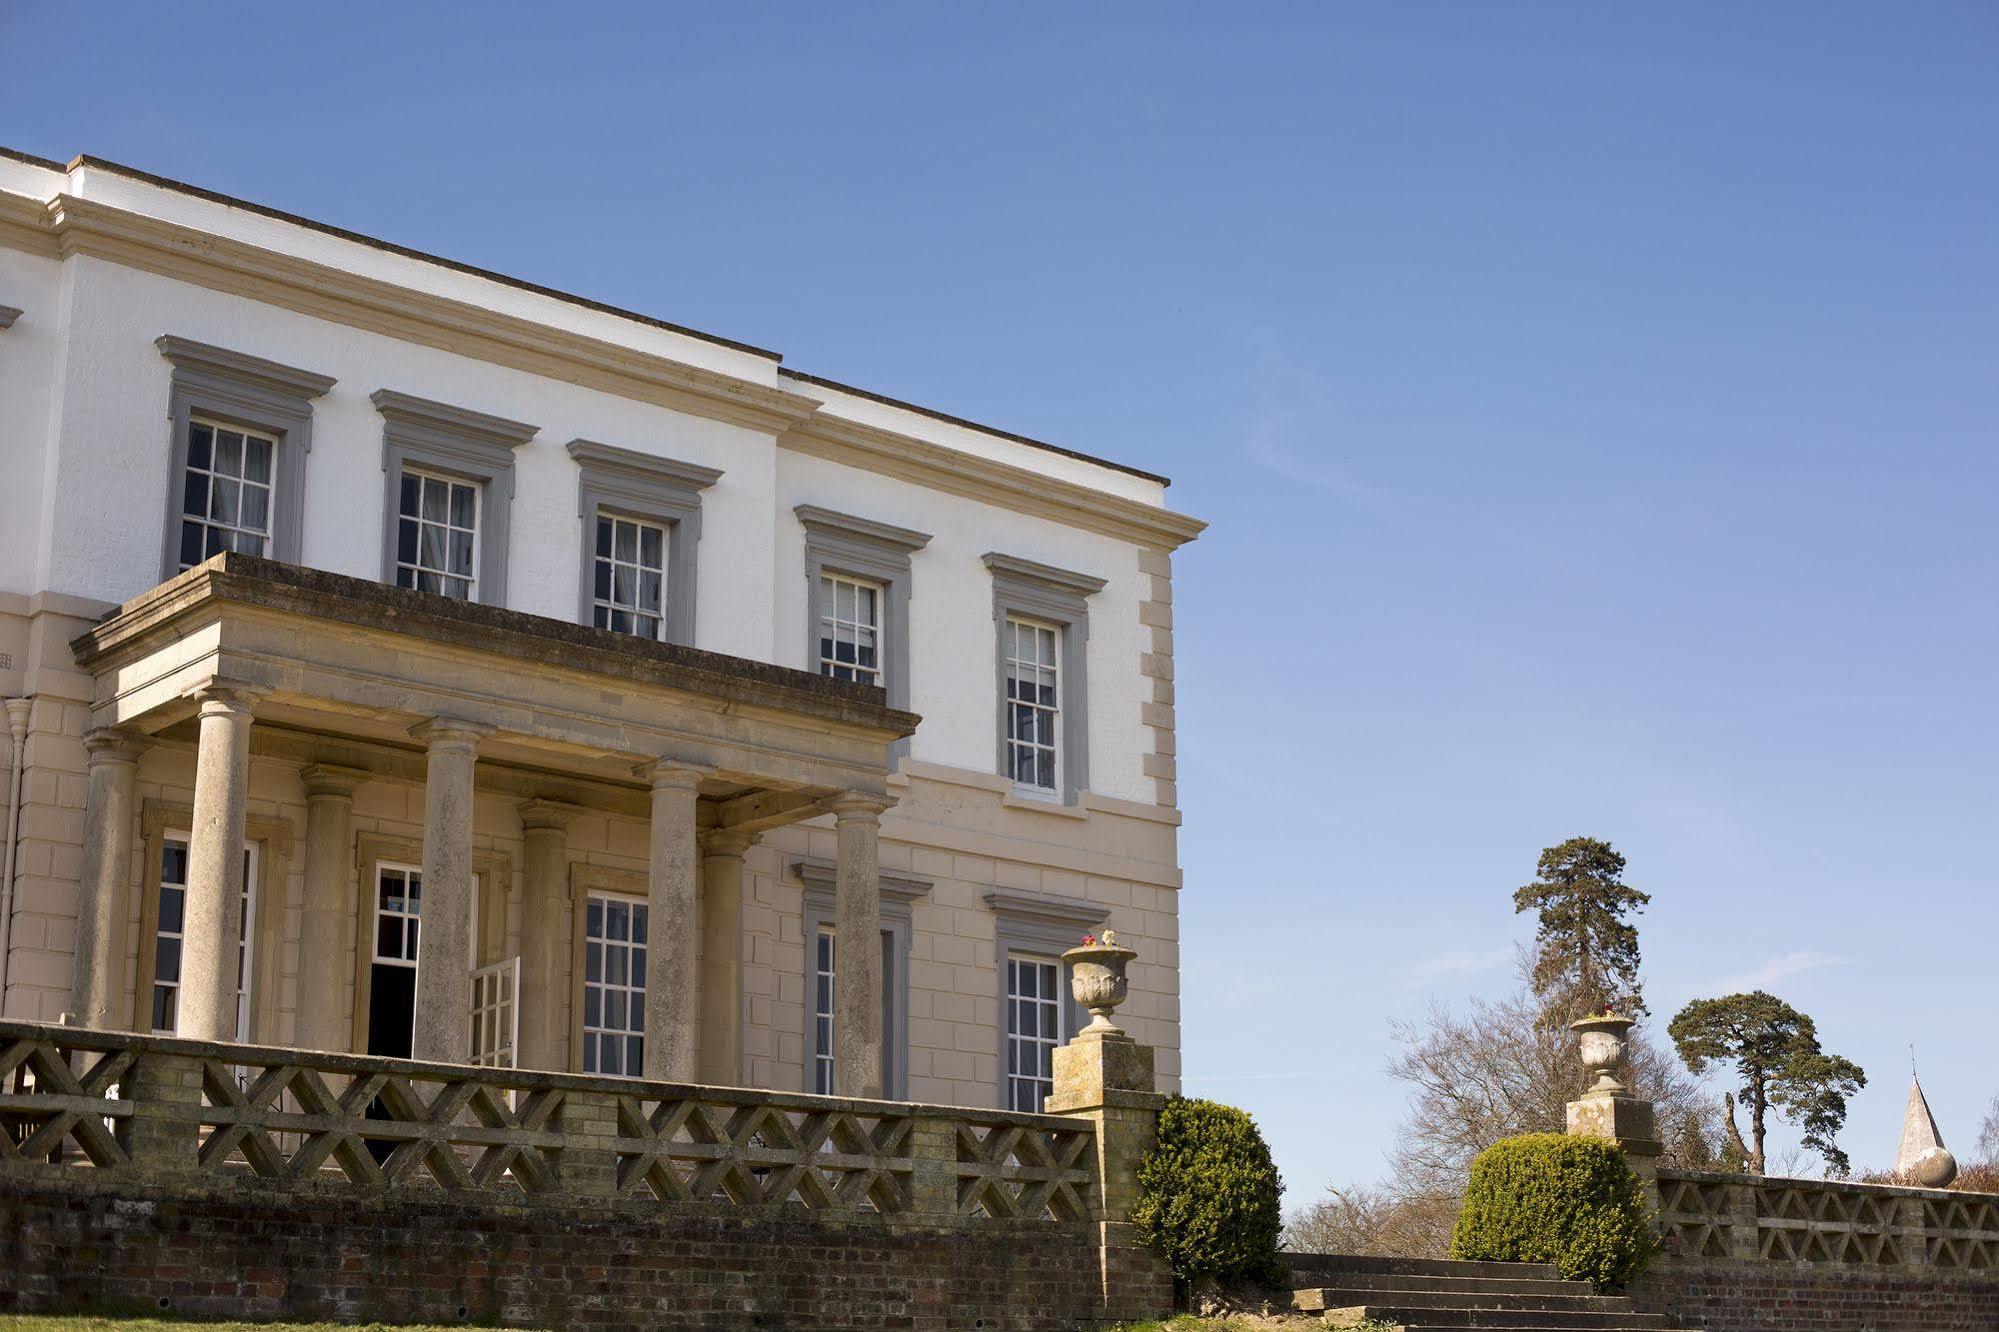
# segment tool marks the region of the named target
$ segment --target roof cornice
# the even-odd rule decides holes
[[[379,279],[358,274],[84,198],[60,194],[40,207],[57,256],[90,255],[407,341],[766,432],[777,432],[819,407],[811,397]],[[0,219],[17,219],[21,210],[9,206]]]
[[[1176,512],[967,453],[912,436],[821,412],[798,422],[778,438],[779,446],[1068,525],[1080,527],[1144,546],[1169,551],[1197,537],[1207,523]]]
[[[1207,524],[1186,515],[905,434],[826,414],[820,398],[765,384],[271,250],[93,200],[62,194],[46,202],[0,190],[0,245],[52,257],[87,255],[397,339],[774,435],[781,447],[1156,549],[1171,550],[1197,536]]]

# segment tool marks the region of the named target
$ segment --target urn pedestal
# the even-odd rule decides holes
[[[1657,1134],[1652,1102],[1633,1096],[1619,1076],[1627,1051],[1633,1019],[1614,1014],[1604,1014],[1573,1022],[1570,1028],[1577,1033],[1580,1057],[1591,1082],[1581,1098],[1566,1105],[1566,1131],[1571,1135],[1600,1137],[1614,1142],[1623,1149],[1635,1172],[1651,1178],[1664,1147]]]

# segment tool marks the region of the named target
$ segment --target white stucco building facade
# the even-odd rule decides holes
[[[775,355],[86,158],[66,165],[0,153],[0,694],[7,706],[0,1014],[229,1039],[949,1103],[1039,1108],[1048,1051],[1073,1019],[1054,984],[1061,947],[1107,927],[1137,950],[1127,1027],[1157,1049],[1162,1091],[1178,1087],[1178,937],[1171,554],[1202,526],[1166,507],[1165,479],[790,371]]]

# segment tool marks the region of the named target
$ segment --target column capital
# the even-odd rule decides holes
[[[827,808],[840,823],[859,820],[878,824],[880,816],[897,803],[896,797],[857,791],[849,791],[836,796],[827,802]]]
[[[564,829],[576,818],[588,812],[583,806],[558,800],[536,797],[519,801],[517,808],[525,831],[558,831]]]
[[[134,763],[149,742],[146,738],[118,727],[98,727],[86,732],[83,738],[88,763],[93,766],[102,763]]]
[[[357,787],[374,775],[365,770],[327,763],[314,763],[300,769],[300,778],[309,799],[336,797],[351,799]]]
[[[271,692],[269,686],[246,681],[216,677],[211,677],[183,691],[181,697],[198,703],[201,716],[232,714],[249,718],[254,711],[257,700]]]
[[[654,790],[670,789],[697,790],[701,781],[715,772],[711,766],[676,758],[662,757],[636,764],[632,770],[636,776],[648,780]]]
[[[701,834],[701,848],[704,855],[714,857],[742,857],[749,847],[757,843],[759,839],[758,834],[730,828],[714,828]]]
[[[489,725],[455,717],[441,716],[428,719],[410,728],[409,735],[433,748],[461,746],[475,749],[479,740],[494,733],[495,728]]]

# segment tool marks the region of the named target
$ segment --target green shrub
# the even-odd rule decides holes
[[[1266,1142],[1247,1112],[1217,1102],[1175,1096],[1168,1101],[1160,1116],[1157,1146],[1139,1166],[1138,1197],[1132,1216],[1140,1235],[1164,1257],[1178,1278],[1210,1277],[1223,1282],[1244,1278],[1271,1280],[1280,1275],[1276,1259],[1281,1226],[1281,1180]]]
[[[1656,1253],[1657,1244],[1641,1184],[1618,1147],[1601,1139],[1546,1133],[1506,1138],[1482,1152],[1472,1163],[1468,1188],[1452,1239],[1451,1256],[1458,1259],[1553,1263],[1569,1279],[1590,1281],[1599,1287],[1620,1286],[1639,1273]]]

